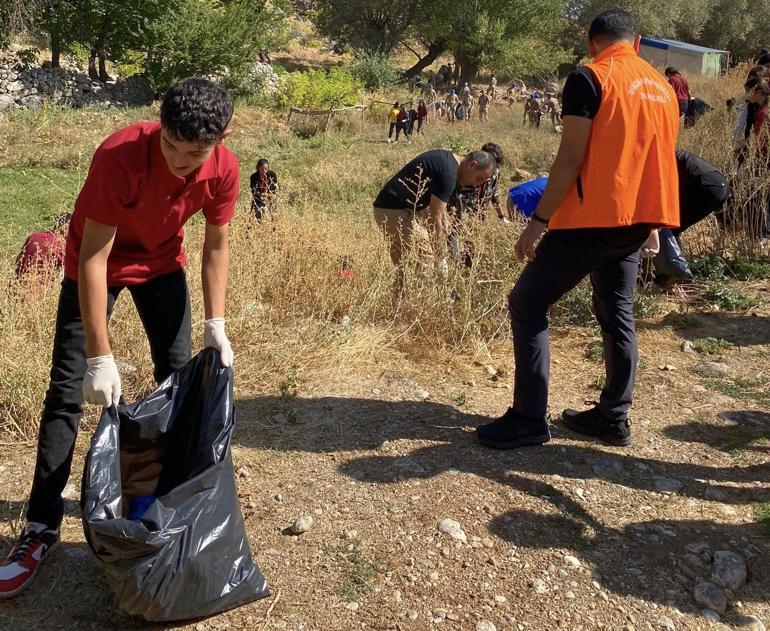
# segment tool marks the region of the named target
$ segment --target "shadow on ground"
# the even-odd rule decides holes
[[[770,344],[770,318],[763,316],[723,312],[703,313],[699,312],[688,314],[672,313],[660,320],[653,322],[638,322],[638,329],[660,330],[671,328],[678,335],[687,340],[692,340],[709,337],[721,338],[736,346],[746,347]]]
[[[596,563],[598,579],[607,589],[653,602],[670,605],[675,593],[683,606],[692,607],[689,592],[676,584],[677,569],[670,553],[677,548],[682,555],[686,544],[699,541],[721,548],[762,548],[765,554],[752,560],[754,579],[741,595],[743,601],[763,600],[757,593],[770,581],[770,568],[766,559],[770,554],[770,540],[758,524],[720,524],[702,520],[654,520],[632,523],[619,530],[604,525],[592,515],[588,507],[552,485],[526,476],[557,474],[563,478],[604,480],[632,489],[656,492],[656,481],[665,478],[681,482],[680,496],[741,506],[757,501],[770,501],[770,491],[759,486],[770,474],[768,464],[724,467],[660,461],[635,455],[633,449],[612,454],[590,443],[555,444],[504,452],[486,449],[477,443],[472,428],[488,419],[436,403],[407,401],[395,402],[340,398],[290,399],[268,397],[239,402],[240,426],[235,439],[244,446],[285,451],[325,453],[373,451],[395,440],[431,441],[405,455],[351,455],[338,466],[341,473],[364,483],[388,484],[410,479],[428,479],[451,471],[476,475],[550,504],[544,515],[514,509],[490,518],[490,531],[522,548],[568,548]],[[555,438],[577,439],[568,429],[556,425],[551,428]],[[724,427],[722,433],[743,440],[743,428]],[[610,458],[618,464],[613,468],[600,466]],[[672,428],[672,439],[687,440]],[[745,483],[748,488],[736,488],[732,483]]]

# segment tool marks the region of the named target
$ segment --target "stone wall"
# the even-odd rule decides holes
[[[17,59],[0,60],[0,112],[4,110],[41,107],[45,103],[66,107],[78,108],[88,105],[96,105],[104,107],[123,107],[148,105],[153,102],[154,94],[147,80],[139,74],[123,80],[105,83],[92,81],[87,75],[78,69],[70,67],[58,68],[47,68],[27,64]]]

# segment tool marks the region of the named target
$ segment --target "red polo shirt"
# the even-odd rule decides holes
[[[105,225],[118,227],[107,265],[107,283],[111,286],[123,286],[142,283],[160,275],[170,273],[185,266],[186,258],[183,246],[184,223],[201,209],[207,222],[219,226],[226,224],[232,219],[239,186],[239,169],[237,160],[233,153],[221,144],[217,145],[209,160],[193,173],[185,178],[176,177],[169,170],[160,148],[160,123],[137,123],[118,131],[106,139],[95,152],[86,180],[76,201],[66,244],[65,276],[77,281],[80,248],[86,218]]]

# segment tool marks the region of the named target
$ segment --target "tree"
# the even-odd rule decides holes
[[[323,34],[339,42],[361,51],[372,54],[389,55],[397,45],[403,41],[421,11],[422,0],[403,0],[396,2],[383,2],[379,0],[319,0],[315,10],[314,20],[317,28]]]
[[[507,71],[519,74],[543,74],[555,71],[556,67],[572,56],[555,44],[564,14],[563,0],[542,0],[536,3],[529,0],[456,0],[449,12],[451,27],[447,32],[448,46],[461,68],[460,82],[473,80],[482,66],[495,71]]]
[[[257,52],[276,44],[289,8],[283,0],[269,2],[252,0],[233,0],[226,2],[211,0],[176,0],[175,11],[167,13],[147,26],[143,49],[147,53],[146,68],[152,84],[158,90],[164,89],[176,80],[193,75],[228,76],[234,78],[246,72],[253,64]]]

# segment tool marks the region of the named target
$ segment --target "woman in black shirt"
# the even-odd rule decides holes
[[[251,175],[250,182],[250,186],[252,194],[252,208],[257,222],[260,222],[264,217],[272,212],[277,194],[279,189],[277,176],[275,172],[269,169],[269,163],[267,159],[261,158],[257,163],[255,172]]]

